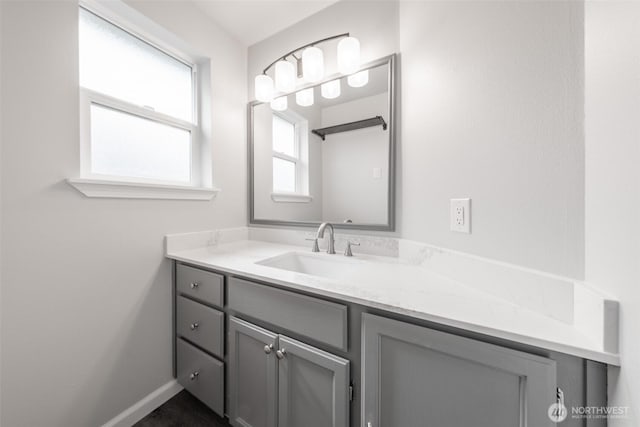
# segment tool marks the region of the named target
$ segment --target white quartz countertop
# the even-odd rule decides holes
[[[572,325],[542,314],[466,284],[461,283],[399,258],[357,254],[354,247],[355,257],[348,260],[357,266],[346,278],[334,279],[310,275],[257,264],[263,260],[291,252],[307,253],[311,256],[324,257],[334,257],[335,262],[343,262],[341,253],[330,255],[323,252],[312,254],[308,247],[304,247],[250,240],[243,240],[194,249],[167,249],[168,258],[206,268],[254,279],[271,282],[287,288],[295,289],[359,304],[515,342],[569,354],[614,365],[619,365],[619,355],[606,352],[595,342]]]

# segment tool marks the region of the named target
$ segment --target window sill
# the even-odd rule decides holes
[[[141,199],[185,200],[198,200],[205,201],[212,200],[220,190],[216,188],[190,187],[186,187],[173,185],[166,185],[113,181],[90,179],[68,179],[67,183],[83,194],[87,197],[96,198],[118,198]]]
[[[287,203],[310,203],[313,199],[313,197],[309,195],[296,194],[284,193],[271,193],[271,198],[274,202]]]

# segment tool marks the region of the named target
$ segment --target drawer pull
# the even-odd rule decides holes
[[[190,380],[195,380],[197,379],[199,375],[199,371],[196,371],[190,374]]]
[[[276,351],[276,357],[281,360],[282,359],[286,356],[286,351],[283,347],[282,349]]]
[[[199,283],[197,282],[191,282],[190,284],[190,288],[193,289],[197,289],[199,287]]]
[[[200,326],[198,322],[195,322],[190,324],[190,328],[193,332],[194,331]]]
[[[266,354],[270,354],[272,352],[273,348],[273,344],[269,344],[264,346],[264,351]]]

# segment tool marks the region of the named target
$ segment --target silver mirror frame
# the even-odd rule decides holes
[[[387,224],[332,223],[335,228],[357,230],[382,231],[395,231],[396,219],[396,73],[396,53],[364,64],[357,72],[385,65],[388,67],[389,107],[389,163],[388,167],[389,173],[388,179]],[[293,221],[262,219],[255,219],[254,192],[254,115],[253,111],[254,107],[265,103],[257,101],[248,103],[247,112],[247,137],[248,159],[248,199],[249,207],[248,212],[250,225],[300,227],[318,227],[321,222],[307,221]],[[314,87],[326,82],[343,76],[339,74],[334,74],[320,82],[313,83],[302,86],[295,91],[280,95],[287,96],[306,88]]]

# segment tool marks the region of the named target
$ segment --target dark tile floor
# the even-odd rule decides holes
[[[197,399],[184,390],[179,393],[134,425],[134,427],[230,427],[228,421],[218,416]]]

